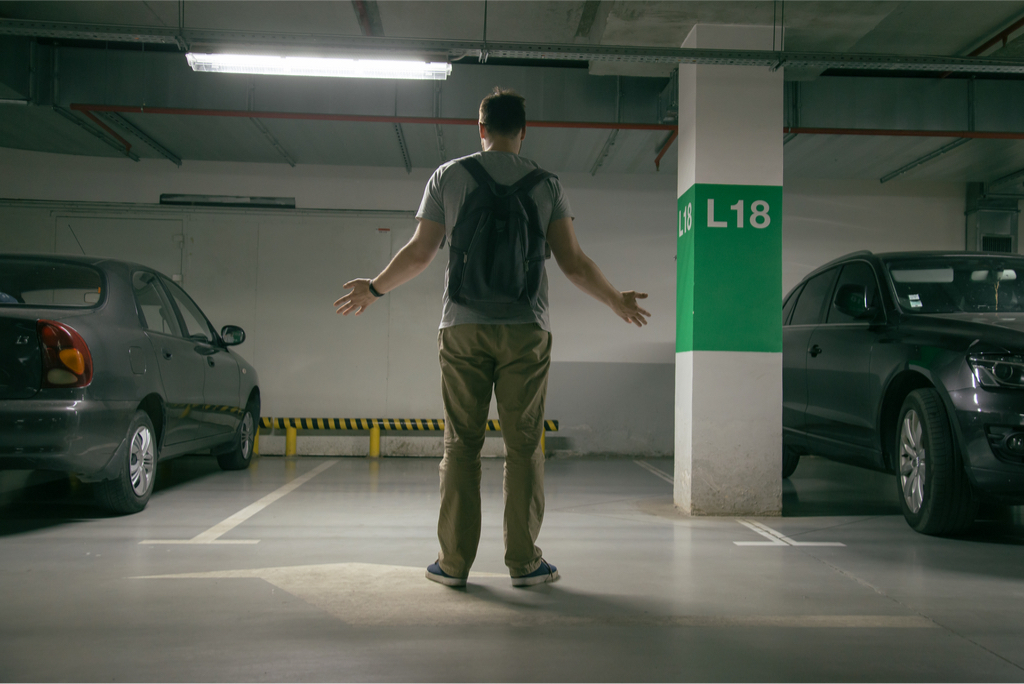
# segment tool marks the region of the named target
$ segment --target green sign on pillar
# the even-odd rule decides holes
[[[781,310],[782,264],[782,187],[695,184],[678,199],[677,352],[700,351],[782,352]]]

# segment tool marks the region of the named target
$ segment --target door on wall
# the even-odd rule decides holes
[[[156,270],[180,281],[183,270],[183,222],[179,219],[158,219],[138,218],[58,216],[55,237],[55,253],[60,254],[99,256],[135,262]]]

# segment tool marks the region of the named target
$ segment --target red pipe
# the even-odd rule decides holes
[[[90,111],[88,110],[81,110],[86,116],[102,128],[124,146],[126,154],[130,152],[131,148],[131,144],[107,125]]]
[[[968,54],[971,57],[979,56],[991,47],[1002,41],[1004,47],[1006,46],[1009,35],[1024,26],[1024,18],[1022,18],[994,36]],[[944,72],[941,76],[943,80],[952,74],[952,72]]]
[[[891,129],[824,128],[784,127],[783,133],[831,135],[889,136],[896,137],[928,137],[1015,140],[1024,140],[1024,132],[968,131],[909,130]]]
[[[384,123],[456,125],[478,125],[478,119],[465,119],[422,117],[410,117],[276,112],[177,108],[138,106],[71,104],[70,109],[85,112],[109,112],[201,116],[211,116],[249,118]],[[645,130],[676,130],[676,124],[640,124],[601,122],[578,122],[530,121],[527,126],[542,128]]]
[[[678,127],[676,127],[671,134],[659,153],[655,160],[656,169],[660,171],[660,161],[667,152],[678,135]]]
[[[969,56],[979,56],[989,48],[1001,41],[1005,47],[1009,35],[1024,26],[1024,17],[997,34],[992,38],[984,43],[969,54]]]
[[[70,109],[87,113],[92,112],[109,112],[199,116],[352,122],[421,124],[435,125],[478,125],[478,119],[330,114],[177,108],[137,106],[80,104],[71,104]],[[992,139],[1024,139],[1024,132],[972,131],[836,128],[784,127],[783,133],[834,135],[889,136],[904,137],[938,137]],[[670,131],[678,134],[677,124],[649,124],[602,122],[530,121],[527,126],[541,128]]]
[[[370,20],[368,10],[364,1],[365,0],[352,0],[352,3],[356,11],[362,31],[364,36],[373,36],[374,34]]]

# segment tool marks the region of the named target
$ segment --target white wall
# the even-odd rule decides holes
[[[0,251],[53,251],[58,223],[65,217],[118,218],[142,226],[155,224],[153,218],[179,217],[184,235],[183,284],[217,326],[232,322],[245,327],[249,340],[238,349],[259,369],[266,415],[306,417],[442,417],[435,343],[446,255],[442,254],[415,283],[399,289],[358,317],[338,317],[331,306],[349,278],[374,276],[413,233],[415,222],[411,217],[351,215],[350,210],[415,212],[430,170],[298,166],[188,162],[179,168],[165,161],[75,157],[0,149],[0,199],[76,203],[33,207],[22,202],[0,207]],[[618,287],[648,291],[653,323],[642,331],[619,320],[607,308],[572,287],[549,261],[554,363],[548,417],[562,420],[564,431],[552,445],[562,451],[662,452],[669,446],[657,447],[656,403],[647,385],[624,387],[621,378],[659,376],[651,371],[672,362],[674,339],[674,177],[566,175],[562,179],[574,207],[580,243]],[[295,197],[297,211],[211,210],[155,207],[162,193]],[[300,440],[300,450],[366,451],[366,438]],[[430,439],[399,437],[382,446],[392,453],[440,452]],[[609,415],[599,418],[582,416],[580,393]],[[618,395],[624,390],[643,397],[625,402]],[[636,366],[636,373],[623,373],[622,364]],[[638,415],[643,428],[630,427]]]
[[[962,184],[920,183],[893,181],[887,184],[864,180],[825,180],[791,179],[787,177],[784,186],[784,211],[783,290],[786,294],[807,274],[822,264],[851,252],[868,249],[873,252],[924,250],[964,250],[965,219],[964,215],[966,187]]]
[[[445,259],[443,253],[420,279],[394,292],[359,318],[335,316],[331,304],[348,278],[374,275],[413,232],[413,219],[352,214],[349,210],[414,212],[431,169],[366,168],[186,162],[179,168],[166,161],[66,156],[0,149],[0,199],[81,203],[73,205],[35,205],[21,201],[0,206],[0,251],[51,251],[59,216],[181,218],[185,237],[184,284],[216,324],[237,323],[246,329],[250,340],[239,349],[261,372],[265,415],[320,417],[441,417],[435,343]],[[575,213],[579,242],[618,288],[648,291],[652,323],[641,331],[618,320],[602,305],[576,290],[549,261],[554,348],[547,415],[561,421],[562,432],[548,435],[548,450],[567,453],[672,454],[675,315],[675,176],[561,174]],[[964,189],[958,185],[821,181],[786,178],[784,205],[784,291],[819,264],[853,250],[962,249]],[[296,197],[296,212],[161,209],[155,206],[161,193]],[[300,452],[366,453],[366,437],[300,439]],[[441,453],[437,439],[402,436],[384,440],[384,453]],[[273,440],[261,440],[264,451],[280,448]],[[496,440],[488,440],[491,454],[501,450]]]

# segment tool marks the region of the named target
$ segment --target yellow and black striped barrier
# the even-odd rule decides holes
[[[284,429],[286,433],[285,456],[295,456],[297,449],[297,430],[353,430],[370,432],[370,457],[380,457],[380,430],[405,431],[443,431],[445,426],[444,419],[417,419],[313,418],[273,418],[265,417],[260,419],[260,427],[271,429]],[[544,432],[559,430],[558,420],[545,420],[540,447],[544,451]],[[486,430],[491,431],[500,431],[500,422],[496,420],[488,420]],[[259,453],[259,435],[258,430],[254,442],[254,453]]]

